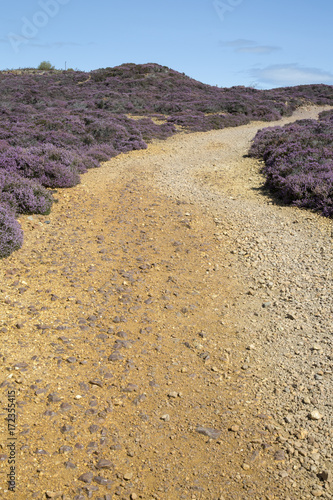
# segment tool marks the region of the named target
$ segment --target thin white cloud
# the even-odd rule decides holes
[[[219,44],[221,46],[237,48],[245,47],[249,46],[256,45],[256,42],[252,40],[244,39],[235,39],[237,40],[225,41],[220,41]]]
[[[221,47],[225,47],[232,48],[234,52],[241,53],[264,54],[269,54],[276,51],[281,50],[281,48],[276,46],[264,45],[259,45],[256,41],[252,40],[244,39],[235,39],[237,40],[224,41],[220,41],[219,44]]]
[[[261,83],[279,86],[291,86],[305,84],[321,84],[319,83],[333,84],[333,74],[327,71],[316,68],[303,67],[297,64],[294,63],[290,64],[282,64],[269,66],[265,68],[255,68],[250,71],[251,76],[256,79]]]
[[[270,46],[263,46],[257,45],[259,46],[247,47],[241,47],[236,49],[236,52],[244,53],[261,54],[269,54],[276,51],[281,50],[281,48],[280,47]]]

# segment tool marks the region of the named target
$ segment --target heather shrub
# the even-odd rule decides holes
[[[329,124],[330,126],[333,122],[333,110],[326,110],[328,111],[324,111],[319,114],[319,121],[322,122],[327,122],[326,125]]]
[[[4,258],[9,256],[13,252],[17,250],[22,246],[23,240],[23,232],[18,222],[9,208],[0,204],[0,258]]]
[[[72,187],[80,182],[79,172],[87,171],[78,156],[69,152],[62,148],[58,148],[49,144],[29,148],[13,147],[9,148],[0,154],[0,169],[4,169],[7,172],[16,173],[26,178],[36,180],[45,187]]]
[[[16,174],[5,172],[0,170],[0,204],[2,205],[7,204],[15,213],[34,213],[47,214],[50,212],[53,200],[50,192],[46,189],[36,182],[23,178]]]
[[[100,162],[106,161],[113,157],[117,155],[116,151],[113,147],[108,144],[104,143],[98,145],[90,147],[85,154],[97,161]]]
[[[92,168],[98,168],[100,165],[100,161],[87,154],[81,153],[80,158],[80,163],[81,167],[78,169],[79,173],[83,173]]]
[[[132,132],[133,137],[137,135],[141,136],[142,140],[142,145],[144,148],[144,143],[149,142],[154,138],[161,139],[165,139],[173,135],[176,131],[176,129],[172,123],[168,123],[158,124],[154,123],[151,118],[147,117],[148,118],[142,118],[138,120],[131,120],[132,123],[127,124],[128,129]]]
[[[266,177],[265,186],[280,199],[285,203],[307,208],[320,212],[325,216],[333,217],[333,112],[320,114],[319,120],[302,120],[289,125],[264,129],[258,132],[249,151],[250,156],[263,159],[266,163],[263,172]]]
[[[190,132],[203,132],[213,130],[222,129],[226,127],[230,127],[239,126],[250,122],[249,118],[244,115],[220,114],[215,114],[207,115],[202,112],[196,112],[195,114],[188,112],[183,112],[183,113],[175,115],[167,119],[169,122],[182,127]]]
[[[7,141],[3,140],[0,140],[0,153],[4,151],[10,147],[10,145]]]

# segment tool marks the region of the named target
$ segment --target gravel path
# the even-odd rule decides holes
[[[261,191],[260,162],[244,157],[257,130],[268,124],[253,123],[246,126],[204,133],[180,134],[165,141],[155,141],[147,150],[121,155],[83,176],[81,185],[57,192],[58,201],[49,216],[21,217],[25,237],[24,248],[0,262],[1,401],[5,409],[9,391],[15,391],[17,419],[15,433],[16,499],[60,498],[64,500],[102,499],[211,500],[295,500],[318,497],[332,499],[332,222],[308,211],[278,205]],[[8,429],[3,410],[1,427],[0,478],[8,474]],[[311,107],[278,124],[316,116],[322,108]],[[0,485],[0,498],[10,496],[4,480]]]
[[[201,206],[214,218],[216,225],[215,235],[222,248],[230,246],[232,256],[232,274],[240,278],[247,291],[246,299],[237,304],[234,313],[235,327],[240,329],[244,342],[250,347],[245,358],[246,366],[256,371],[258,397],[265,402],[266,413],[270,415],[286,460],[276,473],[290,489],[291,498],[332,497],[332,418],[333,414],[332,355],[333,312],[332,261],[332,221],[308,211],[276,204],[261,189],[264,179],[260,172],[261,162],[246,157],[251,142],[258,130],[266,126],[282,125],[300,119],[317,118],[320,111],[330,107],[309,107],[298,110],[293,116],[274,123],[254,123],[236,128],[186,135],[178,135],[164,143],[155,143],[141,159],[141,169],[147,169],[147,163],[154,165],[154,181],[163,192],[177,199]],[[130,160],[124,164],[130,168]]]

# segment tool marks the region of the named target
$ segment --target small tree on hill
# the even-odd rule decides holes
[[[37,69],[40,70],[53,70],[55,69],[54,65],[53,67],[49,61],[42,61],[39,65]]]

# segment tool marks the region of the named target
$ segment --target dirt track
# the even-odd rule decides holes
[[[21,250],[0,263],[1,289],[1,406],[6,407],[7,391],[15,390],[17,417],[15,436],[8,436],[6,412],[2,411],[0,463],[0,496],[18,499],[42,498],[203,499],[271,499],[330,498],[332,401],[330,320],[332,312],[332,254],[331,221],[303,210],[275,205],[259,189],[263,182],[258,162],[244,157],[257,130],[268,124],[255,124],[214,132],[178,135],[166,141],[153,143],[147,150],[122,155],[85,174],[79,187],[59,191],[51,216],[21,217],[26,240]],[[6,475],[9,471],[7,441],[15,437],[16,493],[6,492]],[[294,119],[318,116],[318,108],[301,110]],[[315,409],[319,412],[319,420],[308,417]]]

